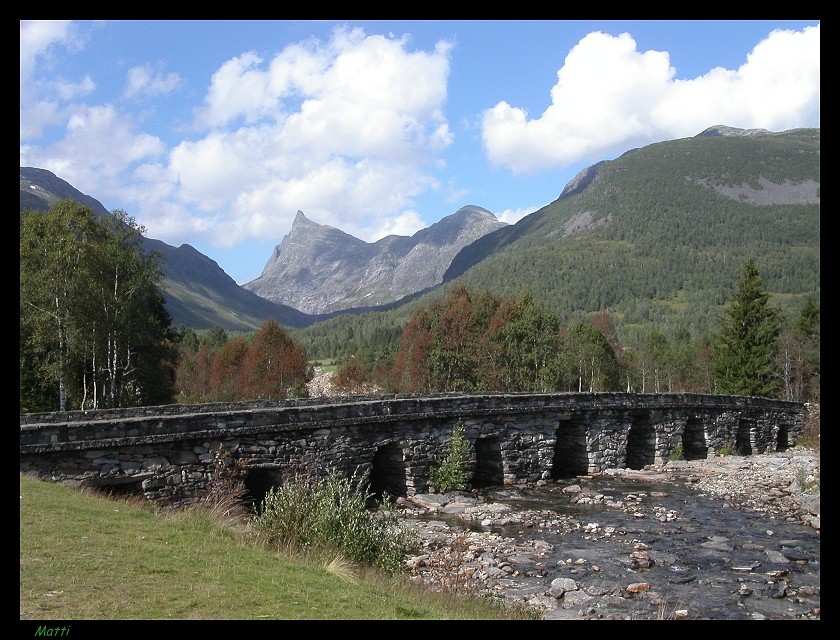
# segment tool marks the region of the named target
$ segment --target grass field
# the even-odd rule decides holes
[[[20,475],[20,621],[127,620],[431,620],[526,619],[526,612],[506,609],[493,602],[461,594],[422,591],[402,575],[392,577],[363,568],[350,566],[339,557],[313,557],[261,548],[247,536],[247,522],[221,519],[209,511],[155,512],[149,505],[112,499]]]

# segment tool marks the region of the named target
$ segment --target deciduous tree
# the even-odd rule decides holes
[[[173,401],[176,353],[175,336],[159,287],[164,277],[157,254],[143,250],[142,229],[123,211],[114,211],[106,218],[99,217],[88,207],[72,200],[55,202],[47,212],[27,210],[20,215],[20,287],[21,365],[38,369],[21,374],[21,410],[60,410],[160,404]],[[44,385],[53,385],[54,396],[43,394]]]
[[[579,323],[571,326],[565,333],[563,340],[562,358],[564,363],[564,377],[568,390],[581,392],[616,391],[620,389],[620,379],[618,362],[612,348],[606,338],[593,326],[587,323]]]
[[[243,385],[242,381],[244,364],[249,345],[243,337],[235,337],[224,343],[216,352],[213,358],[210,370],[210,386],[212,390],[212,396],[215,401],[230,402],[243,399]]]
[[[269,318],[264,323],[251,342],[243,364],[244,388],[249,399],[278,399],[293,396],[306,396],[306,383],[312,378],[305,351],[293,341],[275,319]]]
[[[412,393],[434,391],[431,360],[434,341],[431,331],[431,315],[426,308],[419,308],[407,322],[399,341],[399,348],[395,356],[393,370],[393,383],[396,391]]]
[[[525,291],[514,305],[512,318],[499,332],[499,340],[500,352],[509,369],[512,391],[534,391],[543,392],[556,390],[560,381],[560,322],[556,315],[548,309],[536,305],[529,291]]]

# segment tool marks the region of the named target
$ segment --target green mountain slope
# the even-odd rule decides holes
[[[216,326],[232,331],[248,332],[258,330],[266,319],[272,317],[286,327],[303,327],[312,323],[312,317],[293,308],[269,301],[239,286],[217,263],[188,245],[182,245],[177,248],[154,239],[146,239],[145,247],[161,252],[166,272],[164,291],[168,310],[176,326],[185,326],[195,329],[207,329]]]
[[[323,344],[342,344],[377,329],[380,336],[402,325],[417,307],[444,296],[456,282],[478,290],[488,289],[512,298],[529,289],[536,301],[554,310],[564,322],[579,321],[602,310],[610,313],[623,337],[655,328],[667,335],[686,330],[696,336],[714,329],[719,312],[734,292],[743,262],[751,256],[760,270],[773,304],[780,306],[789,319],[795,318],[808,295],[820,300],[820,129],[802,129],[776,133],[716,126],[695,137],[654,144],[628,152],[615,160],[594,164],[570,183],[556,201],[512,225],[484,236],[461,251],[449,267],[442,286],[386,311],[330,320],[301,330],[298,335],[314,353],[329,355]]]
[[[156,239],[144,238],[144,244],[148,250],[160,252],[166,276],[162,287],[167,309],[173,320],[173,326],[184,326],[200,330],[217,326],[229,331],[257,331],[266,319],[271,317],[287,327],[301,327],[312,323],[316,319],[293,308],[266,300],[241,287],[220,268],[217,263],[188,245],[174,247]],[[88,206],[99,215],[107,216],[109,212],[99,201],[79,191],[47,170],[30,167],[20,167],[20,212],[27,208],[44,211],[54,202],[68,197]]]
[[[776,303],[794,314],[809,294],[820,299],[820,130],[807,129],[780,133],[756,132],[749,135],[705,135],[651,145],[597,166],[596,174],[581,191],[574,190],[513,226],[493,233],[465,249],[455,259],[445,279],[458,279],[470,288],[488,288],[513,297],[524,288],[563,317],[609,309],[624,323],[680,324],[702,331],[716,308],[730,298],[745,258],[753,256]],[[506,276],[516,272],[515,282]]]

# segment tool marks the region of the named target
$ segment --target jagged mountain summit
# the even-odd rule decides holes
[[[387,304],[441,283],[445,272],[458,252],[466,246],[489,233],[509,225],[500,221],[489,210],[469,205],[410,236],[391,235],[372,243],[365,242],[335,228],[313,222],[299,210],[290,231],[276,248],[258,278],[241,286],[270,301],[292,307],[307,314],[325,314],[352,308],[369,307]]]

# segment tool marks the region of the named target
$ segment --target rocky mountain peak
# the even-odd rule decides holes
[[[765,129],[745,129],[722,125],[716,125],[708,128],[695,137],[737,137],[761,135],[767,135],[771,132]]]
[[[440,283],[446,270],[461,249],[490,232],[507,225],[499,220],[490,211],[470,204],[410,237],[391,235],[372,243],[365,242],[335,228],[309,220],[301,210],[297,212],[290,231],[275,248],[260,277],[241,286],[268,300],[293,307],[308,314],[322,314],[352,308],[375,306],[386,304]]]
[[[303,211],[298,210],[294,219],[291,230],[293,231],[315,227],[322,226],[308,219],[305,215]]]

